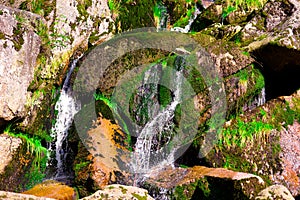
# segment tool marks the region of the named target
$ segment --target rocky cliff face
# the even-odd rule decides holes
[[[40,17],[31,13],[14,9],[0,5],[0,52],[1,50],[0,59],[0,90],[1,94],[0,101],[0,126],[10,121],[10,120],[22,118],[26,116],[27,112],[26,108],[29,94],[27,90],[34,77],[34,72],[36,68],[36,60],[40,50],[41,41],[38,35],[33,31],[31,26],[17,21],[22,17],[27,17],[28,20],[34,20]]]
[[[227,104],[226,123],[213,150],[203,159],[198,159],[199,147],[203,141],[202,131],[206,128],[211,112],[208,90],[201,91],[198,74],[194,73],[189,76],[187,69],[183,72],[197,93],[193,100],[195,105],[192,109],[201,111],[199,131],[192,145],[183,156],[176,161],[174,165],[188,168],[165,169],[149,178],[143,186],[149,189],[156,198],[173,198],[177,199],[206,198],[255,199],[265,199],[269,198],[265,191],[270,191],[281,198],[292,198],[300,195],[299,164],[300,157],[299,112],[299,55],[299,17],[300,3],[295,0],[261,0],[252,5],[242,2],[237,7],[230,1],[218,1],[214,3],[206,1],[198,2],[198,8],[204,9],[191,26],[191,30],[197,32],[189,35],[198,43],[205,48],[223,78]],[[0,1],[0,36],[0,131],[9,123],[14,125],[18,122],[16,129],[24,131],[30,136],[34,135],[44,142],[49,138],[49,131],[55,118],[54,106],[59,88],[63,82],[70,60],[79,56],[89,48],[109,39],[113,33],[146,26],[153,26],[161,13],[155,13],[155,1],[118,1],[94,0],[88,1],[70,0],[44,1],[40,4],[29,1]],[[125,174],[116,164],[116,160],[122,157],[119,150],[130,152],[129,146],[135,143],[135,138],[130,142],[125,132],[113,117],[106,100],[96,100],[98,119],[88,132],[90,147],[86,147],[78,141],[77,133],[72,128],[72,148],[76,155],[74,163],[75,183],[81,196],[87,196],[101,188],[105,189],[87,198],[150,198],[146,191],[117,185],[106,186],[111,183],[134,184],[132,174]],[[4,158],[0,165],[0,178],[5,185],[0,189],[11,190],[24,190],[17,187],[25,182],[15,182],[32,166],[34,153],[27,153],[26,141],[3,135],[0,138],[3,142],[0,148],[0,154]],[[142,64],[158,62],[170,63],[174,61],[174,53],[158,50],[148,49],[128,53],[115,60],[105,73],[105,79],[94,87],[108,99],[121,76],[127,71],[135,68]],[[194,2],[164,0],[160,6],[164,6],[170,15],[166,30],[176,26],[184,28],[195,9]],[[164,94],[167,99],[172,99],[172,93],[164,91],[156,96],[159,100]],[[271,184],[281,184],[286,187],[271,187],[261,192],[259,191]],[[135,115],[138,109],[136,105],[132,105],[130,114]],[[138,104],[137,95],[133,95],[133,104]],[[16,167],[12,164],[16,160],[20,160],[20,165]],[[204,165],[217,168],[205,168],[197,165]],[[242,172],[233,172],[220,167]],[[115,196],[109,196],[112,190]],[[91,75],[97,76],[90,70]]]

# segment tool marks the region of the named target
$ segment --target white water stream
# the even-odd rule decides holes
[[[73,122],[74,116],[80,109],[80,106],[72,96],[72,90],[70,86],[70,78],[73,71],[79,59],[80,58],[76,58],[72,63],[62,88],[59,99],[55,106],[55,110],[57,110],[57,115],[56,122],[51,131],[51,137],[56,139],[55,145],[55,149],[51,151],[55,151],[55,158],[57,162],[55,178],[58,178],[65,175],[64,168],[65,170],[66,154],[63,146],[66,141],[68,135],[68,131]]]
[[[158,146],[161,142],[160,140],[165,137],[167,137],[162,134],[166,131],[172,131],[174,114],[176,107],[181,101],[181,84],[183,79],[183,75],[181,70],[176,72],[174,76],[175,78],[171,81],[174,85],[175,90],[173,91],[174,95],[173,101],[167,106],[162,110],[158,111],[157,113],[153,113],[152,118],[145,125],[138,135],[138,137],[135,146],[135,150],[133,156],[133,171],[138,174],[142,174],[144,175],[148,173],[152,167],[158,167],[164,163],[172,164],[174,162],[172,152],[168,155],[158,155],[164,153],[160,151],[162,149],[154,149],[153,146]],[[146,73],[151,73],[150,69],[149,71],[145,73],[144,82],[147,83],[149,78],[154,77]],[[159,159],[157,160],[153,157],[157,156],[164,159],[161,160]],[[171,141],[169,137],[167,141]]]

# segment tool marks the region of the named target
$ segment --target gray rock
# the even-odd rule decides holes
[[[291,49],[295,49],[299,50],[300,48],[298,31],[300,24],[299,13],[300,15],[300,3],[295,0],[290,0],[286,1],[282,0],[270,0],[265,6],[261,13],[255,16],[251,21],[246,24],[241,33],[242,39],[244,41],[254,41],[249,44],[246,49],[251,51],[260,48],[260,47],[269,43],[276,44],[279,46],[284,47]]]
[[[294,198],[291,194],[287,188],[282,185],[272,185],[261,191],[255,199],[258,200],[270,200],[274,199],[287,200],[294,200]]]
[[[147,190],[131,186],[127,186],[116,184],[112,184],[114,185],[109,185],[104,188],[104,190],[100,190],[93,194],[93,195],[83,198],[82,200],[92,200],[97,199],[118,200],[120,199],[125,200],[137,200],[141,199],[150,200],[155,200],[149,195]]]
[[[16,19],[19,17],[22,18],[27,14],[28,17],[32,16],[35,20],[37,16],[27,12],[3,6],[0,6],[0,80],[0,127],[5,121],[9,121],[15,118],[21,118],[25,116],[26,112],[25,105],[27,101],[27,89],[34,77],[34,71],[36,63],[36,59],[39,53],[40,44],[41,44],[39,36],[32,30],[30,26],[20,22]]]
[[[14,152],[18,149],[22,142],[23,141],[19,138],[14,138],[9,136],[5,134],[1,134],[3,135],[0,135],[0,159],[0,173],[1,175],[4,171],[6,166],[12,161],[14,154]]]

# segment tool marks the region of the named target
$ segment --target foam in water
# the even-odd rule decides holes
[[[65,153],[63,146],[66,141],[68,135],[68,131],[73,121],[74,115],[80,110],[80,106],[72,96],[72,90],[70,86],[69,87],[70,82],[70,78],[73,71],[79,59],[80,58],[73,60],[70,69],[64,82],[63,87],[61,91],[60,96],[55,106],[55,110],[58,111],[55,125],[52,127],[51,134],[52,138],[56,138],[55,147],[55,158],[57,162],[56,173],[55,177],[58,178],[65,175],[64,171],[65,159]]]
[[[175,27],[170,30],[173,31],[185,33],[188,33],[190,31],[191,27],[191,26],[197,17],[201,12],[198,8],[196,4],[195,5],[195,10],[193,14],[190,18],[187,25],[183,28],[179,27]]]
[[[243,110],[245,111],[247,110],[251,110],[257,107],[261,106],[266,103],[266,97],[265,88],[262,88],[261,92],[255,97],[253,99],[250,104],[247,104],[243,106]]]
[[[162,152],[162,148],[153,149],[153,145],[159,146],[163,137],[167,142],[171,140],[171,136],[166,139],[162,134],[167,131],[172,131],[173,125],[174,112],[178,104],[181,103],[181,85],[183,77],[181,69],[174,74],[175,78],[176,79],[172,80],[175,87],[173,101],[165,108],[157,113],[153,113],[152,118],[145,125],[138,135],[138,137],[135,146],[135,150],[133,154],[133,171],[144,176],[151,170],[149,169],[158,168],[166,164],[173,164],[174,160],[173,154],[175,151],[175,149],[165,155],[163,154],[167,152]],[[147,74],[151,72],[150,70],[145,73],[144,79],[144,83],[148,82],[149,78],[156,78]]]

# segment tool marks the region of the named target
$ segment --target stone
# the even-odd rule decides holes
[[[293,196],[300,195],[300,138],[300,123],[296,121],[291,125],[288,125],[287,128],[283,127],[280,132],[280,142],[281,150],[280,154],[281,162],[281,170],[272,176],[273,183],[278,184],[282,184],[286,186],[290,191]]]
[[[266,188],[260,192],[259,193],[255,198],[255,200],[261,200],[278,199],[289,200],[293,200],[295,199],[291,194],[287,188],[282,185],[273,185]]]
[[[273,1],[268,1],[264,7],[259,14],[258,14],[247,23],[244,28],[241,32],[241,37],[242,41],[251,41],[249,45],[245,48],[252,51],[262,46],[257,44],[265,45],[267,43],[275,44],[281,47],[300,50],[298,28],[299,30],[300,22],[299,16],[300,10],[300,5],[299,1],[295,0],[290,0],[286,1],[282,0],[271,0]],[[262,41],[258,44],[257,41]]]
[[[54,200],[53,198],[37,197],[33,195],[29,195],[25,194],[16,193],[4,191],[0,191],[0,199],[3,200],[13,200],[11,199],[16,200]]]
[[[49,33],[51,42],[51,51],[53,55],[52,61],[59,61],[63,64],[55,66],[47,64],[41,73],[41,77],[47,79],[49,78],[54,79],[58,76],[62,69],[67,67],[69,59],[76,50],[82,51],[87,49],[89,44],[95,45],[109,39],[112,35],[111,33],[113,29],[113,23],[108,5],[107,0],[78,1],[68,0],[67,1],[59,0],[56,4],[50,19],[46,20],[49,28],[53,21],[54,27]]]
[[[226,137],[218,139],[222,141],[222,145],[216,145],[214,149],[206,156],[205,161],[210,165],[214,167],[221,167],[225,166],[231,169],[257,174],[267,181],[273,184],[280,184],[285,186],[294,197],[300,195],[300,181],[299,176],[300,168],[300,125],[299,121],[300,99],[300,93],[298,89],[293,95],[281,97],[268,101],[263,106],[258,107],[239,116],[239,120],[240,125],[236,126],[237,121],[232,120],[226,123],[225,128],[230,127],[230,133],[237,134],[233,131],[238,127],[239,132],[237,137],[242,139],[241,134],[245,130],[250,131],[252,137],[246,139],[243,147],[239,147],[234,139]],[[256,128],[261,127],[260,130]]]
[[[29,190],[28,190],[22,193],[24,194],[33,195],[39,197],[45,197],[53,199],[64,200],[75,200],[77,199],[75,190],[71,187],[63,184],[59,182],[51,180],[47,180],[42,183],[35,186]]]
[[[122,181],[126,182],[126,177],[123,176],[126,175],[124,164],[127,163],[128,157],[130,154],[128,149],[126,149],[126,143],[123,142],[126,140],[126,134],[122,132],[119,125],[115,124],[111,120],[101,117],[100,116],[95,124],[95,128],[89,130],[86,136],[81,133],[79,137],[87,139],[81,140],[84,142],[85,148],[81,148],[81,153],[88,150],[87,154],[83,156],[77,155],[75,162],[75,170],[76,166],[82,166],[83,160],[86,160],[85,163],[89,163],[84,167],[77,167],[76,173],[78,178],[76,178],[75,182],[84,185],[89,184],[89,188],[98,189],[102,189],[110,183],[117,181],[120,175],[121,180],[118,182]],[[86,195],[88,191],[85,190],[85,189],[79,188],[80,195]]]
[[[119,200],[119,199],[126,200],[142,200],[140,199],[149,200],[154,200],[148,193],[148,191],[144,189],[136,187],[130,186],[121,185],[117,184],[112,184],[114,185],[110,185],[106,186],[103,190],[100,190],[93,194],[87,197],[82,198],[81,200],[92,200],[96,199]]]
[[[0,164],[0,174],[2,174],[5,172],[5,168],[13,159],[13,157],[15,153],[22,143],[22,141],[20,138],[16,138],[9,136],[5,134],[1,134],[0,137],[0,159],[1,157]]]
[[[18,21],[16,16],[26,16],[35,19],[40,17],[27,12],[14,9],[0,5],[0,59],[0,91],[1,95],[0,98],[0,126],[13,119],[22,118],[26,115],[26,106],[28,93],[27,89],[34,77],[34,73],[36,61],[41,43],[39,36],[34,33],[30,26],[23,24]]]
[[[265,184],[261,177],[248,173],[236,172],[222,168],[210,168],[202,166],[195,166],[191,168],[177,168],[173,169],[168,167],[158,172],[153,172],[148,180],[146,180],[145,187],[149,189],[150,194],[157,199],[164,199],[171,196],[177,199],[189,199],[193,198],[200,199],[250,199],[263,189]]]

